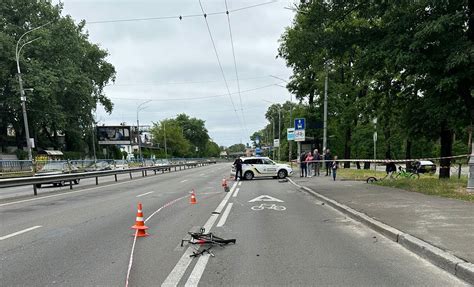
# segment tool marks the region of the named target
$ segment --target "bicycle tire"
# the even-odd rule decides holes
[[[368,183],[372,183],[378,181],[377,178],[373,177],[368,177],[370,178],[367,178],[366,182]]]
[[[409,178],[412,179],[419,179],[420,177],[421,176],[417,173],[412,173]]]

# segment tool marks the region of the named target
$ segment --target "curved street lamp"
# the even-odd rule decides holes
[[[19,47],[21,41],[24,36],[34,31],[42,28],[47,25],[53,22],[47,22],[47,23],[30,30],[21,35],[16,45],[15,54],[16,59],[18,76],[20,92],[20,98],[22,105],[22,110],[24,122],[26,140],[28,152],[28,158],[31,162],[32,158],[32,144],[30,140],[28,122],[26,108],[26,100],[25,91],[23,87],[23,84],[21,76],[21,72],[19,62],[19,56],[23,47],[35,41],[40,39],[41,37],[36,38],[25,43],[24,43]]]
[[[152,101],[153,100],[148,100],[144,102],[143,102],[137,106],[137,126],[138,140],[139,154],[139,158],[141,162],[143,160],[141,148],[141,137],[139,129],[139,111],[140,111],[146,108],[147,107],[143,107],[142,109],[142,106]]]

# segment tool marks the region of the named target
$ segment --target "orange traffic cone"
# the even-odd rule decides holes
[[[144,221],[142,208],[142,204],[140,203],[138,203],[138,209],[136,219],[136,223],[130,228],[138,230],[137,231],[137,237],[144,237],[150,235],[146,233],[147,226],[145,226]]]
[[[190,202],[192,204],[197,204],[197,200],[195,195],[194,188],[191,193]]]

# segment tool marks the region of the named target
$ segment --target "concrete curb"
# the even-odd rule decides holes
[[[319,200],[324,202],[333,208],[364,224],[370,228],[402,246],[410,251],[427,260],[438,267],[443,269],[463,280],[474,285],[474,264],[461,259],[439,248],[409,234],[403,232],[368,216],[345,205],[318,193],[310,188],[298,184],[289,178],[290,183],[316,197]]]

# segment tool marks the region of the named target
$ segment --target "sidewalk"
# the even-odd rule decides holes
[[[377,186],[363,182],[333,180],[328,176],[323,176],[307,178],[303,178],[293,175],[292,180],[299,185],[307,187],[320,194],[365,214],[370,217],[440,248],[466,261],[474,263],[474,204],[469,202],[426,195],[393,188]]]

